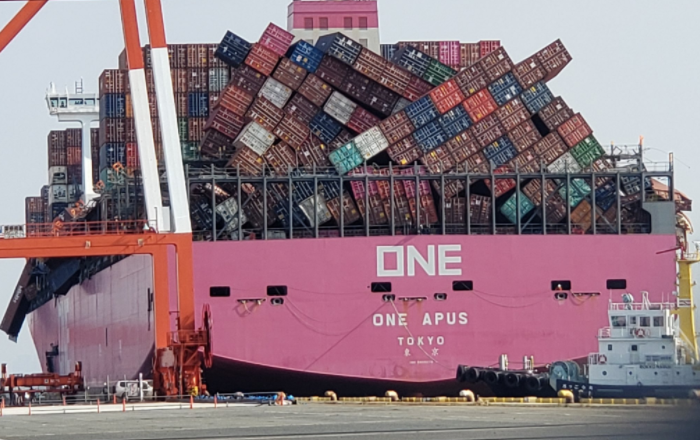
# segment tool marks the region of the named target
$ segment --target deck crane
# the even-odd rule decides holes
[[[80,257],[87,256],[149,254],[153,257],[156,325],[154,371],[156,388],[164,395],[183,394],[188,386],[200,384],[202,357],[206,365],[211,363],[211,315],[206,305],[203,314],[204,328],[195,330],[192,261],[192,235],[186,186],[178,132],[174,97],[161,4],[161,0],[144,0],[151,46],[156,95],[163,145],[170,202],[170,210],[163,206],[153,132],[148,104],[144,61],[142,56],[135,0],[119,0],[131,91],[139,158],[142,175],[148,223],[127,228],[105,222],[98,224],[83,223],[78,226],[51,224],[41,231],[35,227],[30,237],[22,227],[16,229],[12,240],[0,240],[0,258]],[[50,0],[29,0],[0,32],[0,53],[21,31]],[[167,247],[174,247],[176,251],[178,306],[179,315],[176,331],[170,331],[169,308]],[[11,301],[21,301],[22,295],[15,292]],[[157,233],[144,233],[145,226],[149,227]]]

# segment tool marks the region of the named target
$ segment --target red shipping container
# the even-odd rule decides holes
[[[454,79],[465,97],[469,97],[481,90],[486,89],[489,83],[483,70],[480,64],[476,63],[466,68],[457,74]]]
[[[525,168],[528,168],[528,165],[533,162],[538,162],[539,159],[537,155],[535,154],[534,149],[531,148],[524,151],[520,154],[515,157],[510,163],[510,165],[513,169],[517,169],[521,171]]]
[[[424,155],[420,160],[431,172],[437,174],[446,172],[451,170],[454,168],[455,164],[448,150],[444,147],[439,147]]]
[[[303,164],[308,171],[313,171],[315,169],[331,167],[331,164],[327,156],[328,152],[328,147],[322,143],[319,139],[312,135],[310,135],[297,149],[297,157],[300,164]]]
[[[539,142],[533,146],[535,152],[538,156],[542,156],[546,151],[552,148],[557,145],[565,145],[562,140],[560,136],[555,131],[546,136]]]
[[[408,136],[415,131],[415,127],[404,111],[401,111],[384,120],[379,124],[379,128],[388,140],[390,144],[395,144]]]
[[[278,62],[280,57],[279,55],[260,44],[254,44],[245,61],[245,64],[266,76],[271,76]]]
[[[103,71],[99,78],[99,95],[102,96],[105,94],[111,94],[126,93],[128,80],[126,70],[120,70],[111,69]]]
[[[398,143],[391,146],[386,151],[394,163],[402,166],[415,163],[422,156],[422,152],[415,142],[412,137],[403,140]]]
[[[218,48],[218,44],[207,44],[208,60],[208,66],[211,68],[228,67],[220,58],[216,57],[216,52]]]
[[[297,92],[284,108],[285,112],[293,116],[306,125],[308,125],[320,109],[303,96]]]
[[[215,109],[218,105],[218,101],[221,95],[221,92],[209,92],[209,109]]]
[[[292,115],[286,114],[274,131],[274,134],[283,141],[287,143],[296,150],[301,147],[303,142],[310,136],[310,132],[309,128]]]
[[[268,165],[274,170],[277,175],[288,175],[290,168],[297,168],[297,156],[295,151],[290,146],[283,142],[280,142],[267,150],[263,157]]]
[[[467,159],[468,170],[470,174],[486,174],[490,172],[490,165],[488,160],[482,152],[477,152],[479,153],[474,154]]]
[[[67,166],[67,151],[66,146],[65,131],[51,131],[48,136],[48,149],[49,167],[60,166]]]
[[[565,104],[561,98],[557,98],[540,112],[540,116],[543,120],[545,124],[551,131],[555,131],[564,123],[574,116],[574,112]]]
[[[189,82],[188,73],[187,69],[181,69],[175,68],[171,70],[171,74],[174,93],[187,93],[189,89]]]
[[[229,138],[235,139],[240,133],[245,125],[245,121],[243,117],[223,107],[220,107],[210,116],[204,128],[206,130],[214,130],[224,135]]]
[[[544,81],[549,81],[558,75],[572,60],[571,56],[561,41],[562,40],[557,40],[540,51],[536,55],[536,57],[547,73]]]
[[[66,147],[82,147],[82,129],[65,129],[66,135],[65,134],[66,139]]]
[[[202,68],[192,68],[187,70],[188,84],[188,91],[193,92],[208,92],[209,88],[208,86],[209,74],[208,69]]]
[[[201,141],[204,137],[204,128],[207,122],[207,118],[188,118],[188,135],[189,141],[193,142],[197,142]]]
[[[386,87],[390,90],[401,95],[403,95],[413,76],[411,73],[397,65],[392,63],[387,63],[379,81],[380,84]]]
[[[493,195],[496,199],[516,187],[516,181],[512,179],[496,179],[495,189],[493,191]],[[494,174],[503,174],[508,173],[514,171],[506,167],[500,167],[495,169],[494,170]],[[490,190],[492,187],[490,179],[485,179],[484,182]]]
[[[480,52],[480,57],[484,57],[501,47],[500,41],[492,40],[484,40],[479,42]]]
[[[364,109],[362,107],[358,106],[353,112],[348,123],[348,128],[358,133],[363,133],[373,127],[380,123],[380,119]]]
[[[500,125],[500,122],[495,114],[491,114],[483,119],[472,127],[471,131],[474,136],[478,136],[482,135],[490,130],[494,127]]]
[[[402,95],[402,96],[410,101],[415,101],[429,92],[433,87],[430,83],[416,76],[412,76],[407,86]]]
[[[100,144],[102,145],[106,143],[124,143],[126,140],[126,134],[125,119],[109,118],[104,118],[100,123]]]
[[[439,41],[439,56],[438,60],[442,63],[453,68],[460,68],[461,64],[461,46],[459,41]]]
[[[67,160],[67,165],[69,166],[82,165],[82,151],[81,147],[70,146],[66,148]]]
[[[512,61],[504,48],[500,47],[480,60],[481,66],[485,73],[487,78],[491,81],[495,81],[507,73],[512,70],[513,65]]]
[[[365,102],[369,100],[370,96],[370,89],[374,82],[358,72],[353,71],[349,73],[344,82],[339,89],[342,92],[347,96],[361,102]]]
[[[126,139],[127,144],[128,143],[137,142],[136,135],[136,131],[135,122],[133,118],[127,118],[128,119],[125,119]]]
[[[188,118],[188,95],[184,93],[176,93],[175,96],[176,113],[179,118]]]
[[[229,82],[229,86],[236,86],[245,90],[252,95],[257,95],[260,90],[268,78],[264,75],[247,65],[243,65],[238,68],[231,71],[231,81]]]
[[[496,114],[499,120],[507,131],[511,131],[524,122],[530,120],[530,113],[519,98],[515,98],[507,103],[502,107],[497,110]]]
[[[478,135],[475,135],[477,142],[480,146],[485,147],[496,141],[507,134],[505,130],[499,122],[497,125],[489,129],[482,134]]]
[[[187,50],[187,66],[191,68],[209,68],[209,59],[208,46],[204,44],[186,44]]]
[[[334,151],[350,142],[355,136],[343,127],[339,133],[328,145],[328,151]]]
[[[361,73],[373,80],[381,83],[383,73],[388,62],[380,55],[375,53],[369,49],[363,47],[353,67],[356,71]]]
[[[127,168],[134,169],[139,169],[139,164],[138,147],[136,143],[127,143],[126,148],[126,164]]]
[[[254,99],[254,95],[252,95],[247,91],[237,86],[229,84],[222,93],[218,101],[218,106],[223,107],[240,116],[244,116],[249,108],[252,104]]]
[[[540,154],[541,161],[545,166],[550,164],[553,162],[566,152],[567,150],[566,144],[561,140],[556,143],[549,149]]]
[[[273,78],[295,91],[301,86],[307,74],[306,70],[290,61],[288,58],[282,58],[274,73]]]
[[[465,96],[461,91],[454,79],[447,81],[446,82],[432,90],[429,95],[438,110],[441,114],[445,114],[465,100]]]
[[[450,139],[444,146],[452,156],[458,167],[464,164],[470,156],[477,153],[481,148],[470,131],[465,131],[454,138]]]
[[[286,113],[264,97],[260,96],[254,102],[248,111],[245,116],[247,121],[255,121],[269,132],[273,132],[275,127],[277,126]]]
[[[279,56],[284,56],[288,50],[294,39],[294,35],[274,24],[270,23],[264,32],[259,42],[259,43]]]
[[[333,88],[314,74],[309,74],[298,90],[298,92],[313,104],[318,107],[322,107],[333,91]]]
[[[318,68],[315,73],[316,76],[327,83],[336,88],[340,88],[347,76],[351,71],[350,67],[334,57],[324,56]]]
[[[238,150],[227,165],[227,167],[238,169],[242,175],[259,176],[263,175],[263,170],[264,160],[248,147],[243,147]]]
[[[400,97],[399,95],[382,86],[378,83],[370,82],[367,94],[363,96],[363,100],[361,102],[385,116],[391,115]]]
[[[559,134],[567,145],[571,148],[575,147],[579,143],[592,134],[592,130],[581,115],[579,112],[570,119],[562,124],[557,130]]]
[[[461,43],[461,52],[460,67],[463,68],[469,67],[475,64],[481,58],[480,51],[479,43]]]
[[[508,134],[512,141],[517,151],[521,152],[531,147],[541,140],[542,140],[542,136],[531,121],[527,121],[519,126]]]
[[[465,100],[463,103],[464,108],[466,109],[473,122],[478,122],[498,109],[498,106],[491,95],[487,90],[481,90]]]
[[[528,89],[545,78],[546,74],[547,73],[535,56],[533,56],[517,64],[513,68],[513,74],[523,88],[524,89]]]
[[[200,145],[200,153],[204,156],[214,158],[228,157],[235,149],[233,146],[234,139],[230,138],[219,132],[214,130],[208,130]]]

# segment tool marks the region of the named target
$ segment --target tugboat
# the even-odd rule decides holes
[[[688,338],[681,334],[677,314],[671,313],[678,308],[676,303],[649,303],[647,292],[642,292],[642,303],[635,303],[632,294],[623,294],[622,303],[611,303],[608,311],[609,325],[598,332],[599,351],[588,356],[587,376],[580,376],[577,371],[570,371],[557,362],[550,369],[550,383],[555,390],[571,390],[578,396],[603,397],[687,397],[692,390],[700,388],[700,365],[697,351],[694,346],[686,342]]]

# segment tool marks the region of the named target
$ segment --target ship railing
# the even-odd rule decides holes
[[[612,311],[629,311],[631,310],[636,311],[661,310],[676,310],[676,303],[610,303],[609,310]]]
[[[601,338],[611,338],[612,334],[612,330],[611,327],[605,327],[598,330],[598,337]]]
[[[94,222],[74,221],[76,222],[64,222],[58,220],[52,223],[32,223],[20,225],[10,225],[0,226],[0,238],[7,239],[62,237],[87,236],[120,235],[152,233],[156,232],[152,229],[147,227],[147,220],[133,220]]]
[[[607,362],[607,358],[599,353],[590,353],[588,357],[588,365],[596,365],[603,364]],[[603,362],[600,361],[603,360]]]

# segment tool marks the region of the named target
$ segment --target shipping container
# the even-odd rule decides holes
[[[355,138],[355,145],[365,159],[369,159],[374,156],[385,150],[389,147],[389,142],[378,127],[374,127],[369,130],[361,134]]]
[[[331,162],[336,168],[339,174],[345,174],[359,166],[364,162],[364,158],[361,152],[357,148],[355,142],[351,140],[351,142],[334,151],[331,152],[329,156]]]
[[[574,113],[564,101],[561,97],[557,97],[549,104],[540,110],[539,116],[550,131],[556,131],[559,127],[562,124],[573,117]]]
[[[227,32],[222,41],[217,48],[216,53],[216,57],[218,58],[228,65],[234,67],[238,67],[243,63],[252,47],[252,44],[239,37],[231,32]]]
[[[546,71],[538,60],[537,56],[533,56],[517,64],[513,68],[513,74],[523,89],[527,89],[533,86],[537,83],[544,80],[547,74]]]
[[[379,128],[381,129],[388,141],[392,144],[396,143],[410,135],[415,131],[415,127],[405,111],[401,111],[384,120],[379,124]]]
[[[358,57],[353,65],[353,69],[376,82],[381,82],[383,73],[388,63],[384,58],[367,48],[362,48]]]
[[[189,92],[188,95],[188,117],[192,118],[205,117],[205,118],[209,116],[209,94],[205,92]]]
[[[362,133],[379,124],[381,121],[380,119],[361,107],[357,106],[351,115],[350,119],[347,124],[347,127],[357,133]]]
[[[238,149],[231,160],[227,165],[229,167],[238,169],[242,175],[259,176],[263,174],[264,165],[264,161],[258,153],[259,149],[257,149],[263,145],[258,143],[257,137],[253,136],[246,139],[255,146],[254,148],[244,145],[247,143],[243,139],[237,140]],[[245,130],[240,136],[246,136],[247,132]]]
[[[108,143],[102,145],[100,149],[100,155],[99,160],[100,166],[100,170],[108,168],[111,169],[116,165],[126,166],[127,161],[126,154],[126,143]]]
[[[186,70],[187,73],[188,89],[189,92],[208,92],[209,88],[209,70],[205,68],[191,68]]]
[[[570,152],[572,156],[582,168],[588,168],[593,162],[602,157],[605,153],[605,151],[595,137],[591,135],[587,137],[573,148]]]
[[[570,149],[574,147],[592,134],[592,130],[583,117],[577,113],[570,119],[559,126],[557,130],[559,134]]]
[[[287,31],[272,23],[270,23],[259,40],[259,44],[270,50],[281,57],[285,55],[294,39],[294,35]]]
[[[295,64],[301,67],[310,73],[316,72],[324,56],[323,52],[322,52],[304,40],[300,40],[290,48],[289,59]]]
[[[513,62],[507,53],[504,48],[500,47],[495,50],[482,58],[481,58],[479,62],[489,81],[491,82],[495,81],[513,69]]]
[[[447,141],[444,147],[451,155],[456,165],[463,165],[467,162],[469,157],[477,153],[481,148],[470,131],[463,131],[463,132],[452,138]]]
[[[271,76],[279,60],[280,56],[264,46],[256,42],[252,47],[248,55],[245,60],[245,64],[259,72],[265,76]]]
[[[126,93],[128,80],[127,76],[128,72],[125,70],[108,69],[103,71],[99,77],[98,86],[99,96],[102,97],[109,94],[122,94]]]
[[[334,119],[326,113],[321,110],[312,120],[309,126],[311,133],[325,143],[329,143],[338,135],[342,128],[342,126]]]
[[[432,173],[438,174],[447,172],[454,168],[455,164],[452,157],[449,152],[445,147],[438,147],[429,151],[422,156],[420,160],[423,165]]]
[[[250,122],[243,130],[235,140],[234,145],[238,148],[248,147],[248,148],[259,156],[263,155],[272,145],[275,140],[275,136],[268,131],[262,126],[255,122]]]
[[[569,184],[568,197],[567,196],[567,189],[565,183],[559,190],[559,195],[565,202],[567,198],[572,209],[579,205],[585,198],[589,197],[592,191],[590,185],[583,179],[570,179]]]
[[[498,109],[498,106],[491,95],[487,90],[481,90],[472,95],[463,102],[463,105],[473,122],[476,123],[488,116]]]
[[[555,77],[572,61],[572,57],[564,46],[561,40],[557,40],[537,53],[536,57],[547,73],[544,80],[549,81]]]
[[[326,35],[319,38],[316,43],[316,48],[322,52],[341,61],[349,66],[354,65],[362,49],[361,45],[341,33],[336,33],[334,34]]]
[[[497,104],[501,107],[521,94],[523,90],[513,74],[509,72],[488,86],[490,92]]]
[[[100,119],[109,118],[124,118],[126,115],[126,101],[125,94],[121,93],[116,93],[112,94],[106,94],[100,97]]]
[[[333,91],[333,88],[314,74],[309,74],[298,90],[299,93],[317,107],[322,107]]]
[[[521,192],[518,194],[513,194],[500,208],[501,213],[512,223],[517,223],[518,213],[518,203],[520,206],[520,215],[521,219],[533,210],[535,206],[531,200],[524,194]]]
[[[232,139],[236,138],[240,133],[245,125],[246,121],[242,116],[232,112],[226,108],[220,107],[209,118],[204,128],[205,131],[214,130]],[[190,141],[192,140],[189,134],[189,122],[186,118],[184,121],[183,133],[186,137],[181,138],[181,140]]]
[[[403,97],[412,102],[416,101],[430,91],[433,87],[431,84],[419,77],[415,76],[411,78],[402,95]]]
[[[457,72],[453,69],[445,65],[436,59],[432,59],[422,78],[434,86],[438,86],[442,84],[454,76]]]
[[[273,78],[291,89],[296,91],[302,84],[308,72],[303,68],[293,63],[287,58],[282,58],[274,73]]]
[[[332,117],[342,124],[347,126],[353,113],[357,109],[358,105],[348,98],[338,92],[333,92],[324,106],[324,112]]]
[[[282,110],[289,100],[293,92],[290,88],[282,84],[273,78],[268,78],[261,89],[258,95],[267,99]]]
[[[313,172],[320,169],[332,167],[332,164],[328,158],[329,150],[328,146],[315,136],[311,135],[306,139],[296,151],[299,163],[308,171]]]
[[[428,95],[424,96],[424,97],[407,106],[405,110],[406,114],[414,125],[416,129],[420,129],[422,127],[435,120],[441,115]]]
[[[508,133],[509,138],[511,139],[518,152],[523,152],[531,147],[543,138],[532,121],[529,120],[516,127]]]
[[[499,167],[511,161],[518,153],[512,142],[507,136],[503,136],[503,137],[489,145],[484,150],[484,154],[489,161],[494,164],[495,167]]]
[[[247,121],[253,121],[259,124],[269,132],[273,132],[276,127],[285,115],[284,110],[281,109],[264,97],[258,97],[245,115]]]
[[[297,92],[284,108],[285,112],[297,118],[301,122],[308,125],[320,109],[303,96]]]
[[[395,64],[389,62],[386,64],[378,82],[392,91],[403,96],[413,76],[410,72]]]
[[[491,224],[492,209],[491,206],[491,198],[489,197],[478,195],[470,195],[470,221],[472,226],[482,226]]]
[[[444,114],[459,105],[465,98],[464,94],[461,91],[455,80],[449,80],[432,90],[429,95],[432,101],[440,113]]]
[[[536,114],[554,100],[554,96],[544,82],[540,82],[522,92],[521,99],[532,115]]]
[[[244,65],[234,70],[232,70],[230,86],[235,86],[243,89],[252,95],[257,95],[267,79],[264,75],[247,65]]]
[[[217,106],[224,108],[240,116],[244,116],[254,100],[254,95],[250,93],[246,90],[238,86],[231,84],[229,84],[224,90],[217,103]]]
[[[234,151],[233,142],[235,140],[215,130],[208,130],[200,144],[200,154],[204,157],[221,159],[222,158],[226,158]]]
[[[301,147],[302,143],[309,137],[310,131],[307,125],[301,122],[295,117],[290,114],[286,114],[278,125],[273,134],[296,150]]]
[[[480,51],[479,43],[461,43],[460,52],[460,67],[465,68],[469,67],[475,64],[481,58]]]
[[[463,106],[459,105],[441,116],[438,121],[448,138],[452,138],[469,129],[473,124],[466,110]]]
[[[283,141],[274,145],[267,150],[263,157],[268,166],[272,168],[276,174],[281,176],[288,175],[290,170],[298,166],[296,151]]]
[[[423,77],[430,65],[432,58],[419,50],[411,46],[407,46],[398,50],[394,55],[393,62],[406,70],[419,77]]]
[[[417,144],[424,154],[433,150],[447,142],[449,138],[437,121],[433,121],[418,129],[412,134]]]
[[[224,90],[226,86],[229,82],[229,68],[224,68],[219,67],[217,68],[210,68],[208,72],[209,72],[209,77],[208,82],[209,88],[209,92],[220,92]],[[180,91],[185,92],[188,90],[177,90]]]

